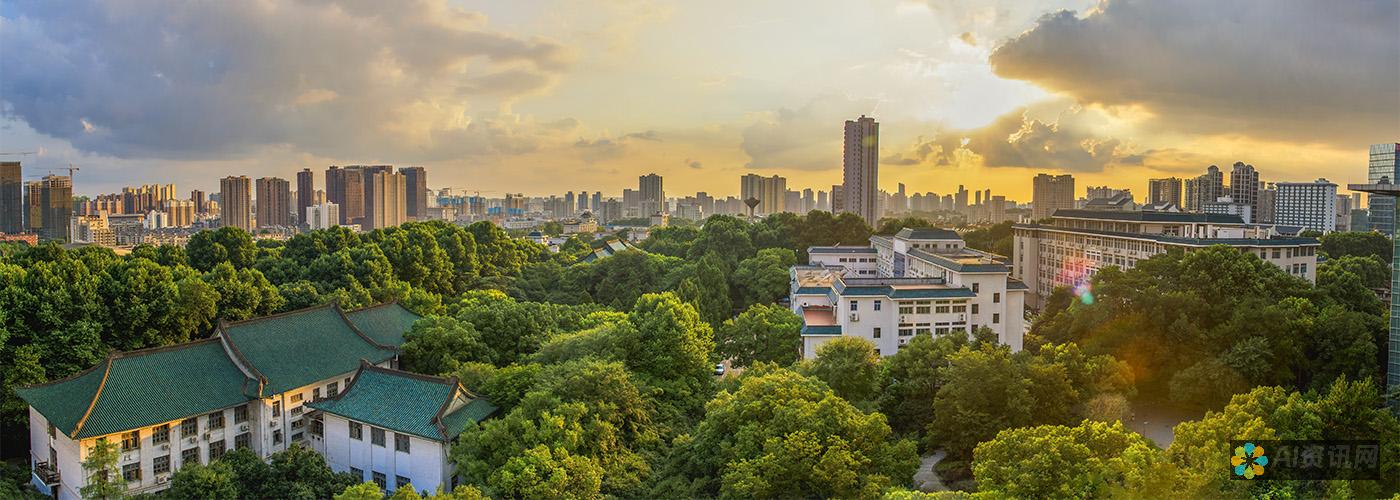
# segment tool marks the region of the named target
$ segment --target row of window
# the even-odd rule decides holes
[[[407,434],[395,433],[395,450],[399,452],[410,453],[410,438]],[[382,447],[386,446],[386,430],[371,426],[371,444]],[[349,435],[352,440],[363,440],[363,424],[351,421],[349,424]]]
[[[372,474],[371,480],[375,483],[382,489],[387,488],[387,479],[386,474],[375,471]],[[395,480],[395,489],[400,489],[410,484],[409,478],[396,475]],[[364,471],[360,468],[350,467],[350,473],[361,480],[364,481]]]
[[[122,433],[120,450],[124,452],[141,449],[140,429]],[[200,432],[199,417],[192,417],[183,420],[179,425],[181,438],[195,438]],[[170,440],[170,424],[163,424],[152,428],[152,445],[167,444]],[[205,415],[207,431],[222,430],[225,426],[225,416],[222,410]],[[234,408],[234,424],[240,424],[248,421],[248,405],[245,404]]]
[[[211,463],[222,458],[228,450],[225,439],[209,442],[207,460]],[[124,479],[129,482],[139,482],[142,477],[142,463],[138,461],[121,466]],[[171,454],[153,457],[151,472],[156,475],[171,473]],[[181,466],[201,463],[200,447],[194,447],[181,450],[180,455],[180,462]],[[234,443],[235,449],[251,448],[251,434],[246,432],[235,436]]]

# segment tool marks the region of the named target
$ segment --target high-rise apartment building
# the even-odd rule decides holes
[[[24,203],[24,187],[22,173],[22,167],[20,162],[0,162],[0,233],[18,234],[27,231],[24,216],[25,212]]]
[[[190,200],[193,202],[195,213],[204,213],[207,211],[206,202],[206,194],[201,190],[192,190],[191,193]]]
[[[292,226],[292,207],[289,181],[274,177],[264,177],[256,180],[256,224],[259,228]]]
[[[843,185],[833,185],[831,193],[830,212],[834,214],[838,214],[845,211],[844,196],[845,191]]]
[[[1400,157],[1400,143],[1384,143],[1369,145],[1368,180],[1370,184],[1400,184]],[[1391,237],[1395,232],[1395,197],[1373,193],[1369,197],[1368,214],[1371,228]]]
[[[42,222],[43,210],[43,183],[39,181],[33,181],[24,183],[24,221],[27,226],[27,232],[39,233],[43,226]]]
[[[1275,184],[1277,191],[1276,209],[1274,215],[1274,223],[1282,225],[1296,226],[1318,231],[1327,232],[1336,230],[1337,206],[1337,185],[1324,179],[1319,179],[1313,182],[1280,182]]]
[[[302,217],[309,229],[316,230],[327,229],[338,225],[340,220],[338,204],[330,203],[323,203],[307,207]]]
[[[1216,165],[1210,165],[1205,174],[1191,179],[1187,179],[1185,183],[1184,210],[1190,212],[1201,212],[1205,204],[1215,202],[1222,196],[1229,194],[1225,191],[1223,174]]]
[[[407,181],[404,175],[385,171],[374,171],[368,173],[364,198],[364,206],[365,214],[362,229],[369,230],[393,227],[407,221],[406,200]]]
[[[220,180],[220,191],[221,219],[223,227],[236,227],[251,232],[253,228],[252,219],[252,181],[246,176],[230,176]]]
[[[326,188],[327,201],[339,205],[340,225],[359,224],[363,222],[365,211],[364,205],[365,175],[363,168],[354,166],[345,167],[331,166],[326,171]]]
[[[667,211],[665,194],[663,184],[663,177],[651,172],[651,174],[639,177],[639,199],[638,201],[642,217],[648,217],[658,212],[663,213]]]
[[[47,175],[41,180],[41,224],[40,237],[44,239],[65,242],[69,241],[73,206],[72,185],[71,177],[67,176]]]
[[[1274,224],[1278,197],[1278,191],[1275,183],[1267,183],[1264,188],[1259,191],[1258,210],[1255,216],[1255,222],[1259,224]]]
[[[168,215],[170,227],[190,227],[193,223],[195,211],[194,206],[194,202],[190,200],[165,200],[163,207],[164,212]]]
[[[1175,177],[1149,179],[1147,204],[1153,204],[1170,203],[1179,207],[1182,205],[1182,179]]]
[[[315,204],[315,196],[316,190],[314,180],[314,173],[310,168],[305,168],[297,173],[296,198],[295,203],[296,207],[294,216],[297,222],[304,224],[303,218],[307,214],[306,208]]]
[[[422,166],[400,167],[398,172],[403,176],[406,185],[405,194],[405,209],[407,216],[407,220],[417,220],[426,219],[429,193],[426,181],[426,171]]]
[[[1239,204],[1250,205],[1252,213],[1259,213],[1258,201],[1261,188],[1258,171],[1252,166],[1241,162],[1234,162],[1230,177],[1229,195]]]
[[[1055,176],[1047,174],[1038,174],[1033,181],[1032,216],[1036,221],[1050,217],[1059,209],[1075,209],[1075,181],[1072,175],[1066,174]]]
[[[746,199],[753,198],[759,200],[759,204],[754,207],[754,213],[765,215],[779,213],[787,211],[786,196],[786,179],[777,175],[766,177],[755,174],[745,174],[741,179],[740,199]]]
[[[879,124],[872,118],[862,115],[858,119],[845,121],[843,156],[843,181],[844,195],[842,199],[842,211],[857,214],[872,226],[878,223],[880,217],[878,197],[878,151]]]

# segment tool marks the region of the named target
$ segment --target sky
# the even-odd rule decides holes
[[[667,195],[736,194],[742,174],[784,175],[791,187],[827,188],[840,181],[842,123],[864,114],[880,120],[880,188],[947,194],[964,184],[1028,202],[1035,173],[1072,173],[1080,187],[1107,185],[1145,195],[1147,178],[1198,175],[1210,164],[1252,163],[1265,181],[1364,181],[1368,143],[1400,142],[1400,1],[1307,2],[1288,0],[978,0],[731,0],[683,1],[597,0],[256,0],[229,2],[166,0],[13,1],[0,3],[0,151],[38,153],[0,157],[25,161],[28,176],[75,164],[80,195],[117,191],[121,186],[157,183],[212,192],[223,175],[294,177],[295,171],[352,163],[426,166],[430,186],[497,196],[504,193],[551,194],[582,190],[617,195],[647,172],[665,175]]]

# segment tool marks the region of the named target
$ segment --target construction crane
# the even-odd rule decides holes
[[[19,156],[26,155],[32,155],[37,154],[37,152],[30,152],[0,152],[0,155],[8,156],[13,155]]]

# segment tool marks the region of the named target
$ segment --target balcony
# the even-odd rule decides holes
[[[61,477],[56,465],[46,461],[36,462],[32,471],[31,484],[42,494],[48,495],[52,496],[53,489],[60,483]]]

